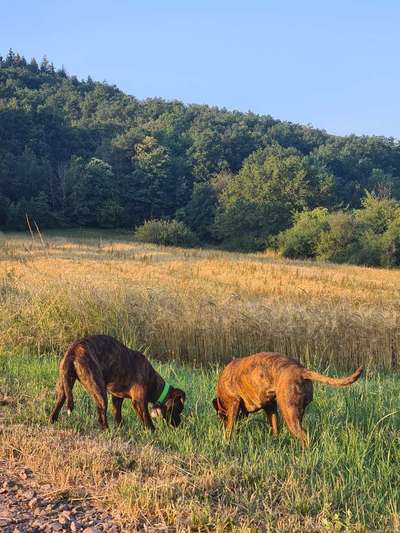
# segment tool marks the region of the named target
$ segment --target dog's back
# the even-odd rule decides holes
[[[106,384],[111,383],[117,387],[122,388],[134,382],[139,383],[148,381],[148,375],[152,368],[150,362],[146,359],[142,353],[131,350],[125,346],[116,339],[107,335],[92,335],[75,341],[68,349],[64,357],[73,361],[79,379],[79,368],[92,367],[98,367]]]
[[[231,361],[224,369],[219,378],[217,388],[217,395],[223,402],[230,397],[240,397],[243,401],[246,408],[249,412],[259,409],[266,403],[275,399],[277,390],[280,385],[280,381],[291,379],[293,380],[300,379],[303,368],[296,360],[278,353],[270,352],[261,352]]]

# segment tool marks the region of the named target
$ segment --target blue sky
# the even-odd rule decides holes
[[[85,78],[89,75],[96,80],[105,80],[140,98],[155,96],[255,112],[322,128],[337,134],[373,134],[400,137],[400,0],[229,0],[79,0],[15,0],[0,3],[0,53],[5,55],[10,47],[26,56],[40,58],[45,54],[57,67],[64,65],[68,72]]]

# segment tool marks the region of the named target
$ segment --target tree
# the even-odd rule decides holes
[[[356,211],[356,218],[361,227],[365,231],[370,231],[376,234],[382,234],[386,231],[393,220],[399,216],[400,212],[400,208],[398,202],[390,198],[378,198],[375,194],[367,192],[365,197],[362,201],[362,208]]]
[[[178,218],[182,219],[185,224],[204,242],[209,242],[213,240],[213,236],[212,232],[217,205],[217,193],[212,184],[205,182],[194,184],[192,196],[188,203],[178,214]]]
[[[0,226],[4,226],[6,225],[9,207],[10,202],[9,202],[8,198],[0,194]]]
[[[70,196],[68,202],[70,210],[70,217],[75,220],[77,224],[85,226],[94,226],[105,223],[105,213],[110,211],[110,205],[114,206],[112,217],[116,217],[116,202],[114,198],[115,194],[113,186],[113,181],[114,177],[110,165],[103,161],[96,158],[93,158],[88,161],[78,157],[73,163],[69,171],[68,179],[70,190]],[[114,204],[109,203],[114,200]]]
[[[24,217],[27,206],[33,207],[40,193],[46,197],[48,223],[65,226],[81,224],[134,227],[153,217],[176,217],[190,225],[205,242],[224,241],[225,245],[247,249],[260,249],[276,234],[290,226],[296,212],[322,207],[330,210],[362,208],[364,199],[371,192],[378,199],[400,199],[400,143],[396,139],[372,136],[333,136],[312,127],[277,120],[268,115],[264,116],[202,105],[186,105],[181,102],[152,98],[141,101],[104,82],[81,80],[62,69],[56,70],[45,56],[39,66],[34,58],[28,64],[23,55],[10,50],[5,58],[0,59],[0,192],[1,198],[0,223],[25,224]],[[373,215],[380,224],[379,209],[368,206],[367,211],[356,215],[361,233],[371,245],[375,235],[386,235],[392,219],[388,220],[379,231],[371,226]]]
[[[277,233],[289,225],[291,218],[295,212],[307,207],[310,191],[306,166],[302,157],[295,150],[274,146],[262,151],[258,151],[247,159],[241,171],[228,184],[220,196],[215,222],[214,229],[217,236],[223,239],[229,244],[238,244],[244,249],[259,249],[265,247],[267,237]]]
[[[141,142],[135,145],[134,150],[133,159],[136,165],[136,169],[132,176],[136,191],[136,202],[139,203],[143,218],[149,218],[167,216],[174,213],[176,206],[175,202],[176,182],[170,172],[170,156],[167,149],[159,144],[155,138],[151,136],[146,136]]]
[[[99,206],[96,219],[99,226],[105,228],[116,228],[120,226],[123,215],[123,209],[119,203],[115,198],[110,198],[106,200]]]

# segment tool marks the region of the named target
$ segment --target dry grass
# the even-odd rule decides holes
[[[66,232],[44,236],[47,245],[44,249],[40,240],[21,235],[5,235],[0,251],[0,350],[7,351],[24,348],[38,352],[64,349],[68,342],[80,335],[92,332],[109,332],[131,344],[140,345],[161,356],[200,362],[225,360],[259,350],[283,351],[313,365],[349,368],[364,362],[371,367],[394,368],[400,364],[400,271],[281,260],[270,254],[235,254],[216,251],[173,249],[133,243],[128,235],[103,232],[103,237],[98,233]]]

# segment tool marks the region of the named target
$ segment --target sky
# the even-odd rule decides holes
[[[89,75],[95,80],[106,81],[139,98],[159,96],[169,100],[176,99],[189,103],[202,103],[233,109],[271,115],[275,118],[315,126],[339,135],[355,133],[400,137],[400,0],[107,0],[0,0],[0,54],[5,55],[10,47],[28,59],[46,56],[57,67],[64,65],[68,73],[85,79]]]

